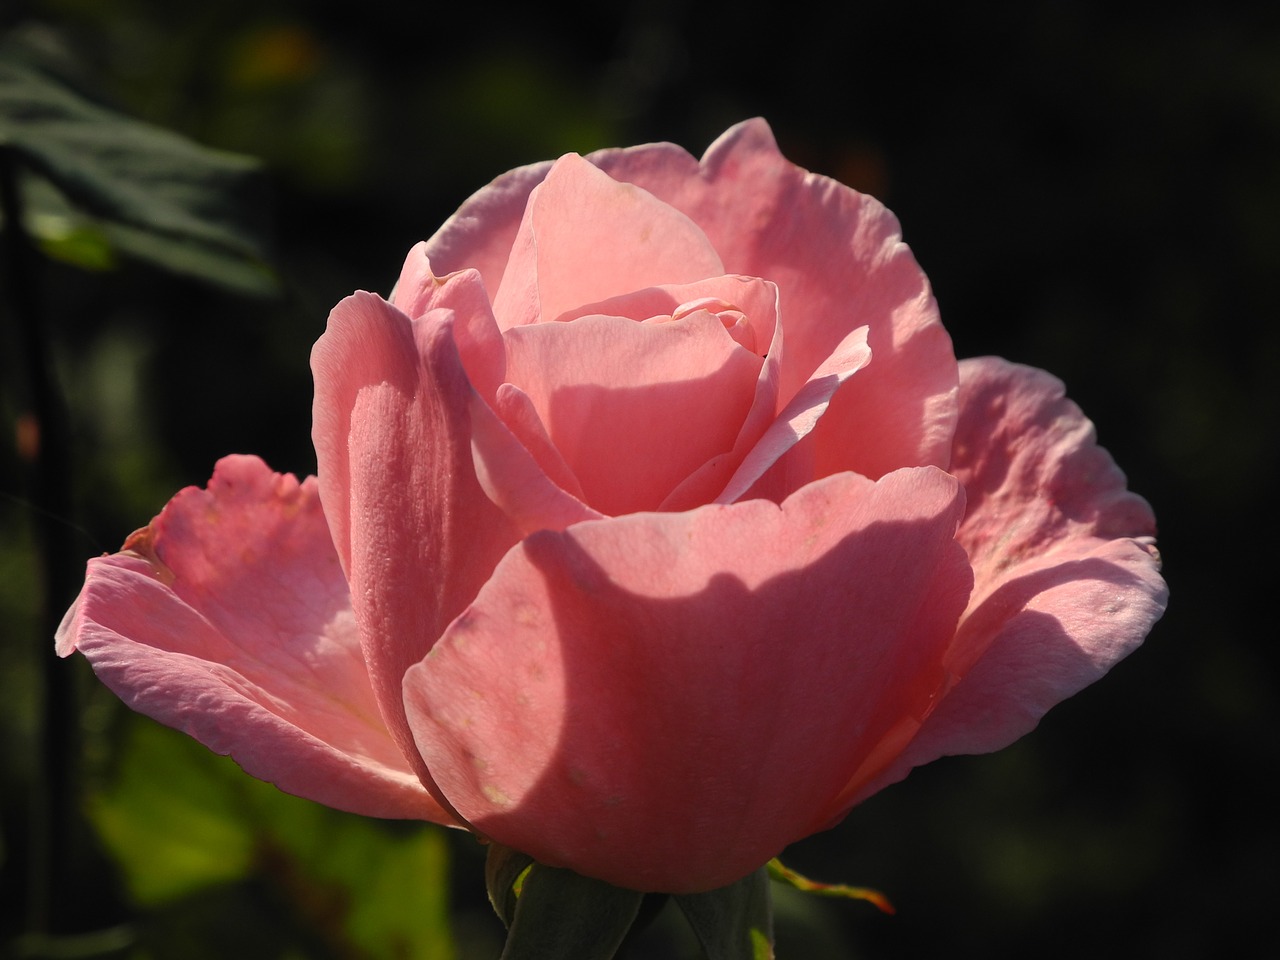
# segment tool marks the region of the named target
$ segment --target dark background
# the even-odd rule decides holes
[[[1277,691],[1273,619],[1278,341],[1275,291],[1280,254],[1280,16],[1220,4],[1034,3],[789,5],[760,19],[741,6],[674,2],[500,6],[243,0],[190,6],[159,0],[11,0],[0,11],[0,29],[53,51],[82,87],[129,114],[269,164],[281,296],[255,300],[132,262],[94,275],[49,261],[40,276],[58,378],[70,406],[77,561],[116,546],[183,485],[205,483],[215,459],[229,452],[259,452],[278,470],[311,473],[309,349],[333,304],[356,287],[387,292],[411,243],[428,236],[468,194],[508,167],[572,151],[665,138],[698,154],[733,121],[765,115],[790,159],[884,199],[933,284],[959,357],[996,353],[1059,375],[1158,518],[1172,604],[1146,645],[1099,684],[1052,712],[1033,735],[998,756],[942,760],[864,804],[839,829],[797,845],[789,863],[817,877],[879,887],[899,908],[891,919],[862,904],[823,903],[780,956],[907,958],[953,953],[1001,957],[1239,956],[1275,940]],[[37,661],[47,656],[22,460],[7,441],[0,453],[0,685],[4,685],[0,943],[19,934],[30,893],[27,823],[38,743]],[[59,924],[78,931],[156,915],[131,904],[111,862],[86,832]],[[324,947],[258,931],[257,879],[211,895],[263,956],[325,956]],[[455,840],[459,956],[486,955],[466,937],[483,911],[476,854]],[[25,408],[20,364],[4,362],[3,414],[9,433]]]

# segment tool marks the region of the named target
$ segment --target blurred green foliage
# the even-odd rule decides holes
[[[90,794],[88,812],[110,856],[120,868],[132,900],[151,914],[181,906],[217,887],[242,886],[256,879],[267,882],[280,911],[274,921],[324,945],[326,955],[384,959],[449,960],[455,956],[448,923],[448,854],[442,830],[426,826],[388,825],[336,811],[285,794],[246,775],[228,758],[216,756],[184,735],[138,719],[130,724],[106,785]],[[188,945],[180,952],[150,936],[157,925],[145,920],[139,931],[140,950],[149,957],[222,957],[218,952],[192,953]],[[203,936],[216,941],[216,927],[231,918],[216,916]],[[274,956],[254,949],[239,956]]]
[[[159,266],[253,294],[274,293],[275,282],[266,264],[265,184],[256,160],[205,148],[189,140],[90,103],[60,83],[19,61],[20,45],[10,43],[8,51],[0,50],[0,144],[12,152],[25,175],[19,186],[26,195],[24,228],[50,252],[77,266],[95,270],[110,266],[115,248]]]

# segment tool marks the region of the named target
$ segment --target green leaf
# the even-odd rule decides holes
[[[637,916],[644,894],[585,877],[570,871],[534,863],[523,882],[501,960],[611,960]]]
[[[263,261],[250,257],[229,256],[225,249],[189,238],[175,238],[147,229],[140,229],[124,224],[103,223],[103,232],[116,251],[178,274],[215,282],[221,286],[256,296],[266,296],[275,293],[278,285],[274,273]]]
[[[286,794],[243,773],[229,758],[215,755],[183,735],[139,718],[131,723],[116,773],[104,790],[90,798],[89,814],[137,902],[159,912],[198,896],[207,896],[226,884],[252,878],[269,883],[292,909],[291,918],[309,935],[332,941],[333,953],[389,960],[405,957],[451,960],[454,952],[448,921],[447,850],[443,831],[430,826],[389,824],[342,813]]]
[[[674,899],[684,913],[709,960],[773,960],[772,914],[768,872],[762,868],[726,887],[700,894],[676,895]]]
[[[0,59],[0,149],[9,149],[25,168],[52,184],[74,209],[94,219],[118,249],[152,264],[251,293],[268,294],[277,287],[267,264],[267,183],[260,164],[251,158],[207,148],[177,134],[127,117],[94,103],[37,70],[22,64]]]

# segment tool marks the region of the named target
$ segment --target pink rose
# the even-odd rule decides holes
[[[118,554],[90,561],[86,585],[59,632],[58,653],[84,652],[103,681],[134,708],[181,729],[282,789],[357,813],[461,825],[546,863],[633,889],[691,893],[740,879],[796,840],[835,824],[859,801],[940,755],[996,750],[1028,732],[1048,708],[1094,681],[1139,644],[1165,605],[1150,510],[1094,439],[1093,428],[1050,375],[990,357],[956,363],[925,277],[879,202],[786,162],[762,120],[733,127],[698,161],[669,143],[576,156],[510,171],[474,195],[432,239],[412,249],[390,301],[362,291],[338,304],[312,354],[318,480],[276,475],[254,457],[221,460],[207,489],[186,488]]]

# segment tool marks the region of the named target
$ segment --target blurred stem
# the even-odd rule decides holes
[[[77,900],[74,865],[78,819],[75,807],[75,772],[79,755],[78,735],[70,666],[53,655],[52,636],[59,623],[62,607],[71,601],[75,587],[74,552],[65,523],[71,512],[68,422],[49,358],[37,282],[44,261],[24,229],[22,199],[18,184],[19,160],[14,151],[0,144],[0,213],[3,217],[3,232],[0,236],[0,290],[5,291],[18,347],[18,384],[25,378],[27,414],[36,441],[20,451],[27,463],[25,492],[31,505],[38,556],[38,631],[36,656],[42,682],[37,763],[33,786],[29,846],[28,929],[33,933],[61,933],[69,928],[68,906]]]

